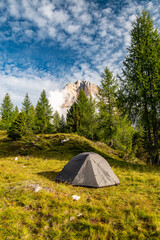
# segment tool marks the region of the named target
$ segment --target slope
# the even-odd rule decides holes
[[[118,153],[112,150],[103,144],[90,141],[80,136],[69,134],[41,135],[37,136],[29,136],[18,142],[13,142],[7,139],[5,132],[0,132],[0,174],[1,178],[0,189],[0,239],[95,239],[160,239],[160,181],[159,170],[153,167],[138,163],[127,162],[118,157]],[[99,189],[92,189],[80,187],[75,187],[61,183],[54,182],[55,177],[69,160],[75,155],[84,151],[89,151],[96,152],[105,157],[122,183],[117,187],[110,187]],[[80,200],[74,201],[71,196],[76,194],[80,196]]]

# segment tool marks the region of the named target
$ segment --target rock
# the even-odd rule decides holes
[[[62,143],[69,141],[71,139],[63,139],[65,140],[61,140],[61,144]]]
[[[75,220],[75,217],[70,217],[70,221],[71,221]]]
[[[84,214],[80,213],[76,216],[79,217],[80,217]]]
[[[42,190],[42,187],[37,186],[34,191],[36,192],[40,192],[38,191]]]
[[[72,196],[73,200],[75,200],[76,201],[80,199],[80,196],[74,195]]]
[[[81,81],[79,80],[74,83],[72,82],[68,84],[64,87],[65,99],[64,104],[62,106],[63,109],[68,108],[76,101],[79,95],[81,88],[83,89],[87,97],[89,97],[91,94],[92,96],[96,95],[97,92],[98,94],[98,86],[95,84],[88,81]]]

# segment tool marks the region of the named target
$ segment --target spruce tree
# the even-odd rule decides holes
[[[1,125],[3,129],[8,130],[11,125],[11,123],[13,119],[13,114],[14,106],[8,93],[6,93],[6,94],[1,105],[1,119],[2,117]]]
[[[98,132],[99,138],[103,140],[109,144],[111,146],[113,146],[113,140],[114,136],[116,133],[116,125],[118,115],[116,113],[116,106],[117,108],[116,101],[116,93],[118,88],[117,81],[110,70],[106,67],[102,76],[101,85],[99,89],[98,98],[99,117],[98,118]]]
[[[80,117],[80,121],[79,134],[91,139],[95,138],[94,137],[94,134],[96,130],[95,112],[95,101],[93,101],[93,99],[90,95],[90,98],[87,98],[83,89],[81,89],[77,101],[79,107]]]
[[[64,133],[66,132],[66,121],[64,116],[63,113],[60,119],[59,128],[59,132]]]
[[[73,104],[67,112],[67,131],[70,132],[78,133],[80,125],[80,112],[78,104],[75,101]]]
[[[32,128],[32,123],[33,123],[32,119],[33,115],[31,115],[31,106],[32,106],[28,93],[26,93],[24,100],[22,103],[22,110],[26,115],[26,120],[27,128],[30,129]]]
[[[13,111],[13,121],[16,119],[19,113],[19,110],[17,106],[16,106]]]
[[[52,126],[51,122],[52,116],[52,108],[46,95],[46,94],[45,90],[43,90],[37,103],[35,111],[35,122],[34,131],[37,133],[48,133],[52,132]]]
[[[88,99],[85,94],[85,93],[82,88],[77,99],[77,100],[71,107],[68,111],[67,114],[67,126],[70,132],[75,132],[79,134],[88,138],[93,139],[96,127],[95,114],[95,103],[91,97]]]
[[[19,113],[17,117],[15,119],[11,124],[10,128],[8,130],[8,137],[9,137],[13,140],[20,140],[27,132],[26,117],[25,113],[24,112],[20,112],[22,113]]]
[[[160,37],[158,32],[154,25],[149,13],[143,11],[141,15],[137,17],[136,21],[132,24],[131,38],[131,42],[130,46],[127,50],[127,54],[125,58],[123,70],[123,74],[120,78],[121,82],[121,85],[119,101],[123,109],[127,109],[129,113],[132,120],[135,124],[139,122],[143,128],[144,138],[144,145],[146,150],[147,156],[147,162],[151,162],[155,165],[159,165],[159,141],[158,137],[160,112],[159,111],[160,101],[159,103],[160,83]]]
[[[53,115],[53,132],[55,133],[59,132],[60,124],[60,116],[57,110]]]

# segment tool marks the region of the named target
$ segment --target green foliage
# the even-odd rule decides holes
[[[142,126],[144,134],[144,145],[147,154],[148,162],[152,161],[152,164],[159,165],[159,144],[158,140],[159,122],[160,114],[159,110],[160,74],[160,37],[158,32],[155,28],[152,20],[150,16],[147,12],[143,11],[141,16],[137,16],[136,20],[133,24],[131,34],[131,44],[124,62],[123,75],[120,79],[121,81],[121,88],[119,94],[119,102],[123,109],[128,110],[132,121],[137,122]]]
[[[8,131],[8,137],[12,139],[13,140],[18,140],[22,138],[22,136],[24,136],[26,134],[27,130],[26,120],[26,116],[24,112],[20,112],[22,113],[19,113],[15,120],[12,123]]]
[[[71,132],[75,132],[79,134],[88,138],[93,139],[95,134],[96,123],[95,118],[96,120],[95,111],[95,100],[94,102],[91,96],[89,99],[88,99],[85,94],[83,90],[84,89],[81,89],[77,100],[71,107],[68,111],[67,114],[67,127],[70,133]]]
[[[34,117],[35,113],[34,112],[34,108],[30,100],[28,93],[26,93],[24,100],[22,103],[22,111],[25,113],[26,117],[26,122],[27,128],[31,130],[34,126],[33,127],[34,121]]]
[[[59,128],[59,132],[64,133],[66,132],[66,121],[64,115],[62,115],[60,119]]]
[[[80,112],[78,104],[75,101],[73,104],[67,112],[67,130],[70,132],[78,132],[80,124]]]
[[[11,125],[11,123],[13,119],[13,109],[14,107],[11,101],[10,97],[8,93],[6,93],[6,94],[1,105],[1,109],[0,107],[1,113],[1,128],[7,130],[8,130]]]
[[[131,153],[132,147],[132,139],[134,132],[134,130],[132,126],[130,121],[128,121],[127,116],[123,116],[120,111],[117,107],[118,106],[117,101],[117,94],[118,86],[117,81],[113,76],[113,75],[109,70],[107,67],[102,75],[101,86],[99,89],[98,100],[98,106],[99,112],[97,120],[98,120],[97,137],[97,138],[106,143],[110,146],[123,151]]]
[[[61,118],[60,120],[60,116],[57,110],[53,115],[53,133],[55,133],[59,132],[60,124]]]
[[[88,99],[85,94],[85,92],[81,89],[78,97],[77,102],[79,109],[79,127],[78,132],[79,134],[88,138],[93,139],[95,131],[95,127],[96,123],[95,118],[95,100],[94,102],[92,98],[91,95],[89,99]]]
[[[52,108],[46,95],[46,94],[45,90],[43,90],[37,103],[35,111],[35,124],[34,129],[35,133],[47,133],[52,132],[52,126],[51,122],[52,116]]]
[[[125,152],[131,153],[133,149],[132,148],[132,144],[133,138],[135,131],[131,125],[131,122],[128,120],[127,115],[125,116],[119,116],[117,119],[117,126],[116,133],[114,137],[114,147],[117,149],[121,150]]]
[[[19,110],[17,106],[16,106],[13,111],[13,119],[14,121],[17,117],[19,113]]]
[[[99,115],[98,118],[98,134],[99,138],[104,140],[106,142],[111,146],[113,146],[113,136],[114,136],[116,132],[117,124],[116,101],[116,96],[115,94],[117,90],[117,82],[115,78],[113,76],[112,71],[111,73],[107,67],[106,66],[104,73],[102,73],[102,76],[101,85],[99,89],[98,100]]]

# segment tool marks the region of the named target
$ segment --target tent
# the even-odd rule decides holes
[[[65,182],[69,184],[77,186],[96,187],[96,188],[101,187],[110,186],[119,184],[119,180],[115,174],[114,173],[108,162],[101,156],[100,155],[93,152],[85,152],[77,155],[70,160],[64,167],[55,180],[58,181]]]

